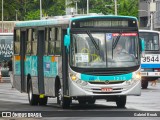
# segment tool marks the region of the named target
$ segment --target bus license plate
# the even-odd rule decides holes
[[[112,91],[112,88],[101,88],[101,91],[105,92],[109,92]]]

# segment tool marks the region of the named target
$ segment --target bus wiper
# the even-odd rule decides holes
[[[97,50],[99,50],[99,47],[94,38],[88,30],[87,33],[91,40]]]
[[[112,49],[116,49],[115,48],[122,34],[121,32],[114,41],[113,39],[112,48]]]

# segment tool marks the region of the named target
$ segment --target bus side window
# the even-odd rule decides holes
[[[55,54],[57,55],[61,55],[61,40],[62,36],[61,35],[62,29],[60,27],[55,30],[57,30],[56,34],[57,32],[57,36],[55,42]]]
[[[20,30],[15,30],[15,34],[14,45],[14,54],[19,54],[20,52]]]
[[[50,28],[49,32],[50,30],[49,35],[50,33],[49,38],[49,46],[47,47],[49,47],[48,51],[49,55],[54,55],[55,49],[55,42],[54,44],[56,32],[55,28]]]
[[[48,52],[48,47],[49,43],[48,45],[49,39],[49,28],[46,28],[45,31],[45,53],[47,56]]]
[[[32,33],[32,29],[28,29],[28,33],[27,31],[28,34],[27,36],[26,47],[26,54],[31,54],[31,45]]]
[[[33,29],[33,33],[32,37],[33,35],[32,40],[32,54],[35,55],[37,54],[37,29]]]

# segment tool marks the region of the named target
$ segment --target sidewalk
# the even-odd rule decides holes
[[[4,83],[10,83],[10,77],[2,77],[3,84]]]

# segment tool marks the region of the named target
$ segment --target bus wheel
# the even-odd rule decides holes
[[[39,105],[43,105],[42,106],[47,104],[48,98],[49,97],[45,97],[43,98],[39,98]]]
[[[31,80],[28,85],[28,94],[29,104],[32,105],[38,105],[39,97],[38,95],[33,94],[32,85]]]
[[[128,97],[124,96],[118,96],[116,99],[117,108],[125,108],[126,102],[126,98]]]
[[[62,94],[62,89],[60,88],[59,87],[57,99],[57,104],[58,104],[64,109],[65,109],[69,108],[71,103],[71,99],[68,97],[64,97]]]
[[[62,97],[61,89],[60,87],[57,91],[57,104],[61,105]]]
[[[142,89],[147,89],[148,85],[148,81],[146,80],[142,80],[141,83]]]

